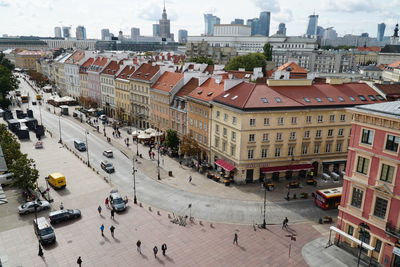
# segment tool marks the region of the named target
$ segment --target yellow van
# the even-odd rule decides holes
[[[36,95],[36,100],[42,100],[42,96],[39,94]]]
[[[47,179],[48,179],[49,186],[50,184],[53,188],[57,189],[60,189],[66,187],[66,179],[64,175],[60,173],[53,173],[49,175]]]

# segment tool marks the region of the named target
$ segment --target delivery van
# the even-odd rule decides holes
[[[39,240],[42,245],[54,243],[56,239],[55,233],[53,228],[47,220],[43,217],[39,217],[39,218],[33,220],[34,228],[36,234]]]
[[[49,185],[50,185],[55,189],[61,189],[65,187],[66,187],[66,179],[64,175],[60,173],[56,172],[58,173],[53,173],[48,176],[47,178]]]

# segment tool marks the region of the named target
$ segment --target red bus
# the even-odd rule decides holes
[[[317,190],[316,193],[314,201],[317,206],[325,210],[330,209],[334,209],[338,207],[340,203],[342,194],[342,187],[336,187],[338,188],[334,188]]]

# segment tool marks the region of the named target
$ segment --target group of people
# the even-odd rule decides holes
[[[149,157],[149,158],[154,160],[155,158],[155,152],[152,151],[152,148],[150,148],[148,153]]]
[[[162,253],[165,257],[166,255],[167,247],[166,243],[163,243],[161,246]],[[137,246],[137,251],[141,254],[142,254],[141,245],[142,247],[142,243],[139,239],[136,244]],[[157,245],[156,247],[155,245],[153,248],[153,253],[155,258],[157,257],[158,249]]]

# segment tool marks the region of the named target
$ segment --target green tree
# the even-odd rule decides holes
[[[267,61],[272,61],[272,51],[273,47],[268,43],[266,43],[263,48],[264,53],[263,51],[263,53]]]
[[[0,52],[0,65],[2,65],[11,71],[13,70],[15,66],[6,58],[4,53]]]
[[[10,167],[21,155],[20,148],[20,144],[17,140],[14,135],[13,135],[9,132],[4,124],[0,124],[0,145],[2,149],[5,159],[7,166]]]
[[[187,134],[183,136],[181,142],[181,151],[184,155],[189,156],[198,156],[200,152],[200,148],[196,140],[189,134]]]
[[[174,151],[176,151],[178,148],[179,144],[179,140],[178,136],[177,131],[170,129],[169,128],[166,132],[166,136],[165,145]]]
[[[4,99],[10,91],[17,89],[19,86],[19,82],[14,76],[12,73],[12,71],[3,65],[0,64],[0,93],[3,98]]]
[[[202,56],[199,56],[201,57],[193,57],[189,59],[189,62],[193,62],[201,64],[205,64],[203,63],[210,65],[214,65],[213,59]]]
[[[31,80],[33,80],[35,84],[39,87],[43,87],[47,85],[49,82],[48,78],[42,74],[33,70],[29,70],[28,72],[28,76],[29,74]]]
[[[249,54],[235,57],[231,59],[225,67],[225,70],[238,70],[239,68],[243,68],[247,71],[253,71],[254,68],[259,67],[265,68],[266,64],[266,59],[263,53],[249,53]]]
[[[39,177],[39,173],[38,171],[34,166],[34,160],[27,157],[27,154],[22,154],[10,167],[10,171],[14,173],[14,179],[13,186],[15,186],[22,189],[34,189],[35,187],[36,182]]]

